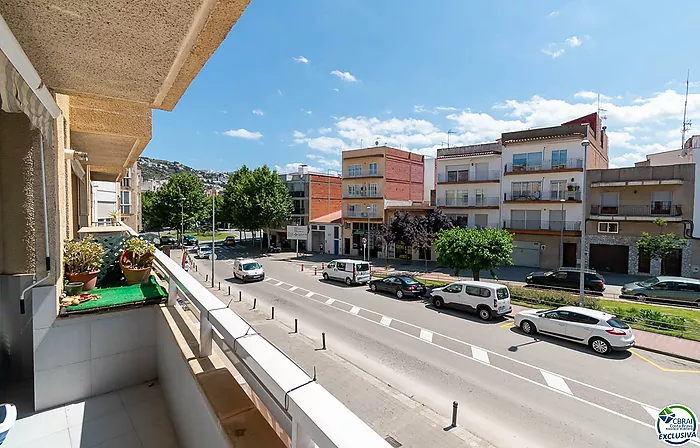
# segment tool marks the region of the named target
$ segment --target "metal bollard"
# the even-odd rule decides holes
[[[228,295],[231,295],[231,288],[229,284],[228,289]]]
[[[275,316],[275,310],[274,305],[271,309],[271,320],[274,320]]]
[[[318,275],[317,274],[317,269],[318,268],[314,267],[314,276]]]
[[[322,267],[321,267],[323,271],[325,268],[325,263],[322,262]]]
[[[221,290],[221,284],[222,283],[218,282],[218,290]]]
[[[304,264],[301,264],[301,272],[305,271],[304,270]]]
[[[242,300],[242,291],[239,291],[239,302],[243,301]]]
[[[298,320],[296,317],[294,320],[294,333],[298,333]]]
[[[453,406],[452,421],[451,426],[453,427],[457,427],[457,417],[458,403],[457,401],[453,401]]]
[[[208,274],[206,274],[205,278],[205,282],[208,282]]]
[[[326,350],[326,339],[325,332],[322,332],[322,349],[325,350]]]
[[[258,299],[254,298],[253,306],[252,309],[256,309],[256,304],[257,300]]]

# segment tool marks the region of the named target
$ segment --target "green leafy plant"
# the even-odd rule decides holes
[[[138,237],[132,237],[123,242],[123,251],[121,259],[121,266],[132,269],[140,269],[151,268],[155,254],[156,248],[154,244]]]
[[[685,238],[672,233],[661,233],[661,230],[669,224],[662,218],[656,218],[653,223],[658,226],[660,230],[658,235],[652,235],[647,232],[643,232],[640,237],[636,242],[639,251],[646,254],[652,259],[662,259],[675,251],[683,248],[686,244]]]
[[[102,245],[94,241],[91,237],[70,241],[66,241],[64,251],[64,257],[65,271],[70,274],[89,273],[99,271],[102,265],[105,251]]]
[[[513,301],[524,303],[530,305],[541,305],[545,307],[574,306],[579,306],[579,298],[567,292],[551,290],[540,290],[510,285],[509,287]],[[598,310],[602,309],[597,299],[584,297],[584,305],[586,308]]]
[[[438,232],[435,244],[439,262],[455,270],[455,275],[464,270],[471,270],[474,280],[480,280],[479,272],[487,269],[495,279],[496,277],[494,269],[501,266],[512,264],[513,235],[504,229],[486,228],[482,229],[456,227]]]

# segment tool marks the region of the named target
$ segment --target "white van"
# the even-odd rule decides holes
[[[435,307],[439,309],[445,306],[452,306],[465,308],[471,311],[476,311],[479,317],[483,320],[489,320],[494,316],[501,316],[510,313],[512,310],[510,299],[510,294],[507,286],[501,284],[477,281],[458,281],[447,286],[440,288],[433,289],[431,293],[432,301]]]
[[[371,277],[370,272],[370,267],[369,262],[349,259],[341,259],[337,260],[334,260],[325,265],[323,272],[323,278],[328,281],[329,279],[343,281],[348,285],[357,284],[364,284],[368,283]]]
[[[264,271],[261,265],[256,261],[252,259],[247,259],[239,258],[234,261],[233,268],[233,274],[235,278],[245,281],[263,280],[265,277]]]

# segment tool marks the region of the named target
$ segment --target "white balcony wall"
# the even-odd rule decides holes
[[[503,204],[502,219],[507,221],[511,220],[511,211],[516,210],[541,210],[541,221],[549,221],[550,210],[561,211],[561,203],[555,202],[540,202],[536,203],[513,203]],[[565,221],[582,222],[583,220],[583,208],[581,203],[564,202],[565,217]]]
[[[442,158],[436,159],[436,164],[437,182],[441,182],[447,180],[447,171],[468,170],[469,176],[469,180],[474,180],[481,179],[485,176],[489,179],[500,177],[500,173],[502,172],[501,157],[496,155],[489,155],[485,156],[458,157],[450,158]],[[478,164],[487,164],[487,167],[477,173],[477,166],[481,169],[485,165],[476,165]]]
[[[501,161],[502,165],[501,172],[505,172],[506,168],[510,169],[513,164],[513,154],[540,152],[542,155],[542,162],[551,161],[552,157],[552,152],[558,150],[567,150],[567,160],[584,159],[584,150],[581,144],[582,138],[576,137],[574,138],[569,138],[553,140],[547,140],[523,143],[509,144],[503,147]]]

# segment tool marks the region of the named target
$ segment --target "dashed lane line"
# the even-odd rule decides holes
[[[330,299],[326,300],[325,304],[330,305],[332,305],[335,301],[335,299],[329,298]]]
[[[293,286],[288,290],[291,292],[295,291],[295,290],[299,288],[297,286]]]
[[[490,364],[488,353],[484,350],[480,348],[473,346],[472,347],[472,357],[477,360],[478,360],[487,364]]]
[[[307,292],[309,293],[305,294],[305,297],[309,298],[315,295],[315,293],[313,292]]]
[[[672,373],[693,373],[700,374],[700,370],[684,369],[671,369],[665,368],[654,362],[642,355],[635,350],[631,349],[629,351],[634,355],[638,357],[653,366],[662,371]]]
[[[651,416],[650,410],[657,409],[653,406],[591,385],[578,380],[555,374],[546,370],[519,360],[494,352],[454,338],[427,330],[410,323],[388,317],[370,310],[366,311],[381,315],[383,322],[378,322],[358,314],[354,316],[367,321],[384,326],[389,329],[413,339],[420,340],[437,348],[463,358],[475,361],[508,375],[589,405],[595,408],[651,429],[656,428],[651,424],[647,423],[609,408],[573,395],[566,382],[569,381],[599,392],[639,405]],[[460,352],[435,343],[431,340],[434,334],[481,351],[536,370],[540,371],[546,384],[483,361]],[[412,327],[420,329],[420,335],[416,336],[391,326],[392,321],[399,322]],[[337,311],[350,314],[350,312],[329,304]],[[338,302],[352,307],[353,305],[336,299],[333,303]],[[700,446],[700,441],[690,440],[695,445]],[[305,297],[311,297],[315,293],[309,292]],[[321,294],[316,295],[323,297],[328,297]],[[327,304],[328,301],[319,303]],[[652,419],[656,421],[656,415]]]
[[[351,314],[358,315],[361,309],[361,308],[357,306],[353,306],[350,311]]]
[[[286,282],[280,281],[278,282],[277,282],[275,286],[280,286],[284,284]]]

